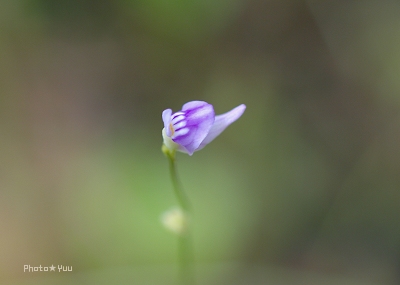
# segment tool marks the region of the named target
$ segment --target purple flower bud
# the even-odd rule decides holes
[[[178,150],[192,155],[196,151],[201,149],[217,137],[228,126],[239,118],[247,107],[243,104],[224,114],[215,116],[213,106],[203,101],[192,101],[183,105],[182,110],[173,114],[171,109],[163,110],[162,117],[164,124],[164,128],[162,132],[165,146],[171,150]]]

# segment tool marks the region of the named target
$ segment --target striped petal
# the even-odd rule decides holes
[[[202,101],[193,101],[183,105],[182,110],[171,115],[170,109],[164,110],[163,115],[164,127],[166,135],[172,139],[172,141],[180,146],[179,150],[182,150],[190,155],[192,155],[209,132],[214,122],[214,110],[212,105]]]

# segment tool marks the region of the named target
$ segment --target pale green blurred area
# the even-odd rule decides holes
[[[191,1],[133,0],[102,1],[21,0],[0,2],[0,266],[0,284],[176,284],[176,237],[163,228],[160,221],[162,213],[176,205],[168,172],[168,162],[161,152],[161,112],[168,108],[178,111],[183,104],[192,100],[204,100],[214,105],[217,115],[244,103],[248,106],[244,115],[212,143],[191,157],[178,153],[178,168],[181,179],[194,208],[193,229],[198,284],[398,284],[400,279],[400,4],[396,1],[312,1],[202,0]],[[22,272],[25,264],[36,266],[64,265],[74,267],[72,272]]]

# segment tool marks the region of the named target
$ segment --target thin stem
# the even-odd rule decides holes
[[[193,252],[191,236],[190,231],[190,224],[185,232],[178,236],[178,251],[180,282],[183,285],[191,285],[195,284],[193,268]],[[177,197],[178,202],[185,215],[190,215],[191,211],[191,207],[188,199],[184,192],[178,177],[176,169],[175,157],[175,153],[170,153],[167,155],[169,162],[169,164],[171,179],[176,197]]]
[[[172,155],[169,155],[168,158],[169,162],[170,172],[171,179],[176,197],[181,208],[188,213],[190,213],[191,209],[189,201],[183,190],[183,189],[177,175],[175,159]]]
[[[195,284],[194,278],[193,265],[193,253],[191,239],[189,232],[185,234],[187,235],[179,236],[178,245],[179,263],[179,267],[180,283],[183,285],[191,285]]]

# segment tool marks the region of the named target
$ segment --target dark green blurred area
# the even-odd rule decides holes
[[[176,276],[176,238],[162,227],[159,216],[176,204],[168,174],[168,164],[161,151],[161,112],[169,107],[176,111],[189,100],[203,100],[213,104],[217,115],[244,103],[248,106],[244,115],[211,144],[191,157],[178,154],[178,170],[194,209],[194,238],[199,284],[399,284],[400,275],[400,4],[396,1],[315,1],[199,0],[33,1],[21,0],[0,2],[0,160],[0,284],[174,284]],[[73,267],[73,272],[22,272],[25,264],[33,266],[67,265]]]

